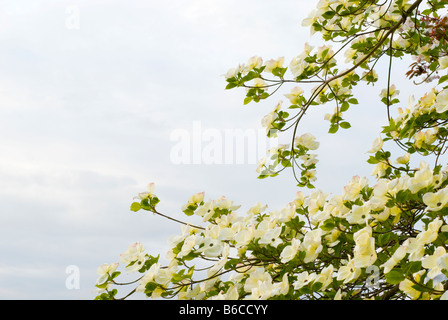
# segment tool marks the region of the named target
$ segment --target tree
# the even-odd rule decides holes
[[[152,298],[209,299],[448,299],[448,293],[448,167],[444,167],[443,158],[448,137],[448,74],[443,74],[448,66],[448,18],[446,14],[447,0],[319,0],[317,7],[302,24],[320,35],[326,44],[317,48],[305,43],[304,51],[286,65],[283,58],[265,61],[260,57],[254,57],[226,73],[226,89],[246,88],[245,105],[272,97],[286,83],[296,85],[285,95],[290,105],[277,102],[272,112],[262,118],[268,137],[291,133],[291,143],[272,150],[268,158],[261,159],[258,168],[259,178],[274,177],[286,169],[291,170],[299,188],[295,199],[280,210],[271,212],[261,204],[252,207],[247,214],[238,213],[239,206],[224,197],[214,200],[205,200],[204,193],[193,194],[182,209],[186,216],[199,215],[203,224],[196,225],[175,219],[158,211],[159,201],[152,182],[147,191],[139,194],[131,206],[132,211],[149,211],[182,224],[182,234],[170,239],[170,262],[164,267],[159,262],[159,256],[148,255],[140,243],[133,244],[119,259],[127,271],[137,273],[136,280],[127,284],[133,288],[124,297],[139,291]],[[387,87],[381,91],[378,103],[387,109],[387,121],[371,147],[368,162],[372,165],[375,184],[371,185],[367,179],[356,176],[345,186],[342,194],[332,196],[314,187],[317,158],[312,152],[320,146],[312,133],[299,134],[299,123],[305,120],[307,111],[320,105],[334,104],[334,113],[325,115],[331,135],[352,126],[343,117],[358,102],[352,89],[362,82],[373,86],[379,79],[375,67],[382,61],[388,66]],[[408,105],[403,107],[397,96],[398,88],[390,82],[392,62],[405,57],[414,59],[405,75],[416,85],[429,85],[427,93],[419,98],[410,98]],[[116,299],[120,263],[100,265],[97,286],[100,292],[96,299]],[[394,161],[385,144],[399,147],[403,153]],[[349,68],[340,71],[342,53]],[[314,86],[308,94],[300,86]],[[417,167],[411,166],[412,160],[421,159]]]

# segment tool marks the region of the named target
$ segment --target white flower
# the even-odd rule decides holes
[[[253,271],[251,272],[249,276],[246,280],[244,285],[244,289],[247,293],[253,291],[251,290],[258,287],[259,283],[267,282],[272,283],[272,279],[270,275],[266,272],[264,268],[260,267],[258,267]]]
[[[355,241],[354,256],[355,266],[360,268],[369,266],[373,264],[377,259],[377,255],[375,249],[375,240],[372,236],[372,230],[370,226],[366,226],[366,227],[356,232],[353,237]]]
[[[397,264],[404,258],[407,252],[407,246],[405,245],[400,245],[394,253],[385,263],[380,266],[384,268],[384,273],[386,274],[392,270],[395,266]]]
[[[293,283],[295,291],[296,290],[298,290],[303,287],[311,283],[315,280],[317,275],[314,273],[309,274],[307,271],[305,271],[297,275],[297,280]]]
[[[438,60],[440,67],[440,69],[446,69],[448,66],[448,56],[442,56],[444,57],[440,57]]]
[[[261,67],[263,62],[262,58],[257,56],[254,56],[250,58],[247,63],[244,70],[246,72],[248,72],[255,68],[259,68]]]
[[[434,279],[435,277],[441,273],[443,267],[442,263],[439,263],[439,259],[446,255],[446,250],[442,246],[438,246],[435,250],[433,255],[429,255],[423,258],[422,262],[422,266],[427,269],[430,270],[427,275],[430,279]]]
[[[198,252],[202,252],[205,256],[210,257],[216,257],[220,255],[224,248],[223,243],[217,239],[214,239],[207,237],[200,243],[199,242],[200,249],[199,247]],[[202,247],[200,246],[203,245]]]
[[[252,207],[248,210],[248,213],[257,214],[264,211],[267,207],[267,205],[263,205],[261,202],[257,202],[257,204]]]
[[[294,142],[296,146],[300,145],[310,150],[316,150],[319,146],[319,142],[317,142],[315,137],[311,134],[310,133],[306,133],[298,137],[295,137]]]
[[[200,192],[193,195],[189,198],[188,203],[193,204],[197,204],[202,202],[204,198],[204,192]]]
[[[149,183],[147,186],[146,192],[138,193],[138,195],[133,199],[138,199],[142,200],[147,198],[153,195],[155,187],[155,183],[151,182],[153,183]]]
[[[338,271],[337,279],[338,281],[343,280],[345,280],[343,282],[344,284],[356,279],[361,275],[361,271],[362,269],[355,266],[355,261],[353,260],[349,257],[349,260],[347,264],[340,267]]]
[[[263,244],[270,245],[274,247],[277,247],[283,241],[279,238],[282,229],[281,227],[277,227],[275,228],[266,230],[266,231],[260,239],[258,244]]]
[[[258,167],[257,165],[256,171],[257,173],[261,173],[261,172],[265,165],[267,161],[267,158],[266,157],[262,157],[258,162]]]
[[[299,87],[297,86],[293,88],[292,88],[290,93],[285,95],[293,105],[298,105],[299,103],[299,97],[301,97],[304,91]]]
[[[267,72],[271,72],[276,68],[282,68],[283,66],[284,61],[284,57],[281,57],[276,60],[273,59],[266,61],[266,66],[265,71]]]
[[[180,252],[178,253],[177,257],[180,258],[181,258],[189,254],[197,242],[197,236],[193,234],[185,238],[185,239]]]
[[[406,154],[397,158],[395,162],[398,164],[405,164],[409,162],[410,158],[410,153],[406,153]]]
[[[136,242],[136,243],[130,245],[126,251],[120,255],[120,262],[126,265],[127,265],[126,270],[129,272],[134,272],[139,270],[147,259],[146,254],[144,251],[144,247],[143,246],[140,242]]]
[[[422,161],[421,160],[419,170],[415,173],[414,177],[409,180],[408,183],[408,189],[413,193],[415,193],[424,188],[432,184],[433,180],[433,173],[428,164]]]
[[[368,204],[366,204],[362,206],[354,205],[353,204],[352,209],[346,216],[346,220],[351,224],[360,224],[364,223],[370,218],[370,214],[371,208]]]
[[[400,91],[396,89],[396,87],[393,83],[389,88],[389,97],[392,98],[398,95]],[[381,94],[380,92],[380,97],[383,98],[387,97],[388,90],[386,89],[382,89]]]
[[[368,152],[367,150],[367,153],[375,153],[381,149],[383,145],[383,141],[381,137],[378,137],[373,141],[371,149],[370,148]]]
[[[423,202],[428,206],[428,210],[433,211],[438,211],[440,210],[447,205],[448,201],[448,188],[445,188],[440,190],[435,193],[430,192],[423,195]]]
[[[436,99],[436,101],[434,105],[435,108],[438,113],[442,113],[448,110],[448,89],[444,89],[444,90],[438,93]]]
[[[306,251],[306,255],[304,261],[306,263],[310,262],[316,259],[319,253],[322,251],[323,247],[321,243],[322,229],[319,228],[314,230],[310,231],[307,232],[303,240],[301,247],[302,250]]]
[[[110,275],[115,272],[119,264],[120,263],[113,263],[111,264],[102,264],[102,265],[98,267],[97,272],[100,277],[97,280],[97,284],[103,284],[108,279],[109,275]]]
[[[290,202],[285,208],[281,209],[279,213],[278,214],[278,221],[282,223],[290,221],[295,215],[296,213],[296,207],[294,203],[292,202]]]
[[[291,242],[291,245],[286,246],[283,250],[280,256],[282,264],[283,263],[285,263],[293,259],[296,255],[299,249],[301,243],[299,239],[293,238]]]
[[[137,292],[144,292],[147,284],[154,281],[154,279],[155,275],[159,272],[160,268],[160,264],[155,262],[145,274],[138,282],[139,284],[136,289]]]

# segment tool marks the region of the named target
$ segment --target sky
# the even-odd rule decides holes
[[[180,232],[180,225],[148,213],[133,213],[128,209],[135,194],[145,190],[149,181],[156,184],[156,194],[161,200],[159,211],[185,221],[180,209],[192,194],[204,191],[206,199],[216,199],[223,195],[241,205],[241,214],[259,201],[268,204],[270,209],[279,209],[294,199],[297,188],[290,171],[271,179],[257,180],[256,164],[246,159],[243,163],[233,160],[210,164],[204,157],[198,157],[196,163],[178,163],[173,156],[179,132],[202,152],[213,137],[219,136],[225,141],[225,132],[249,132],[256,135],[258,145],[265,146],[266,142],[260,135],[262,117],[270,112],[279,99],[286,100],[281,93],[261,103],[243,106],[244,90],[224,90],[226,71],[257,54],[267,60],[284,56],[286,61],[301,53],[305,42],[319,46],[319,39],[300,24],[316,3],[308,0],[283,0],[274,2],[265,0],[170,0],[166,1],[140,0],[119,1],[113,0],[2,0],[0,4],[0,214],[0,299],[94,299],[98,265],[116,262],[130,244],[140,241],[150,254],[164,256],[168,248],[166,241],[172,235]],[[360,103],[347,116],[353,128],[335,135],[327,135],[328,124],[322,117],[335,106],[312,110],[299,129],[300,133],[311,132],[320,140],[317,188],[338,194],[353,175],[369,175],[372,169],[365,161],[372,141],[378,136],[380,126],[385,124],[386,114],[376,98],[383,87],[379,86],[361,87],[355,92]],[[406,93],[407,83],[403,83],[402,93]],[[192,147],[191,159],[197,155]]]

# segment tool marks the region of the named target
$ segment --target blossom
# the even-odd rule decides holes
[[[371,265],[377,260],[377,255],[375,249],[375,240],[372,236],[372,230],[370,226],[366,226],[366,227],[356,232],[353,237],[355,241],[354,256],[355,267],[366,267]]]
[[[189,254],[193,248],[197,243],[197,236],[193,234],[185,238],[185,239],[180,252],[178,253],[177,257],[180,258],[181,258]]]
[[[440,69],[444,69],[448,68],[448,56],[442,56],[444,57],[439,57],[438,61],[440,66]]]
[[[401,246],[397,248],[391,257],[384,263],[380,266],[380,267],[384,268],[384,272],[385,274],[390,272],[405,256],[407,252],[407,246],[405,245],[401,245]]]
[[[398,164],[405,164],[409,162],[410,158],[410,153],[406,153],[406,154],[397,158],[395,162]]]
[[[399,289],[405,293],[409,296],[414,300],[418,298],[419,298],[422,293],[422,292],[414,288],[416,281],[417,283],[420,281],[421,275],[420,273],[415,273],[413,276],[415,282],[411,281],[412,280],[406,279],[404,280],[399,283]]]
[[[204,218],[203,219],[204,222],[209,220],[213,215],[215,211],[214,209],[215,205],[215,203],[212,199],[212,201],[208,201],[203,204],[204,205],[199,206],[195,212],[195,214],[200,216]]]
[[[380,92],[380,97],[382,98],[386,98],[388,93],[390,98],[392,98],[398,95],[400,91],[395,88],[397,87],[393,84],[389,87],[389,93],[388,90],[388,89],[382,89],[381,94]]]
[[[293,88],[289,94],[285,94],[285,97],[287,97],[291,103],[291,104],[296,105],[298,105],[300,101],[299,99],[303,94],[304,90],[297,86]]]
[[[264,283],[262,282],[267,282],[271,283],[272,281],[272,277],[266,272],[264,268],[261,267],[257,267],[251,272],[249,276],[246,280],[244,285],[244,289],[247,293],[253,291],[251,290],[258,287],[259,282]]]
[[[433,255],[429,255],[423,258],[422,262],[422,266],[425,268],[429,270],[429,271],[427,275],[430,279],[434,279],[435,277],[441,273],[443,267],[444,267],[442,263],[439,263],[439,259],[446,255],[446,251],[444,247],[440,246],[435,249],[435,250]]]
[[[319,142],[317,142],[315,137],[311,134],[310,133],[306,133],[298,137],[295,137],[294,142],[296,146],[300,145],[310,150],[316,150],[319,146]]]
[[[438,93],[436,99],[436,101],[434,105],[435,108],[438,113],[442,113],[448,110],[448,89],[444,89],[444,90]]]
[[[241,230],[237,233],[235,234],[234,239],[236,243],[236,247],[243,247],[247,245],[253,238],[255,229],[254,226],[249,227],[249,228]]]
[[[284,61],[284,57],[281,57],[276,60],[273,59],[266,61],[266,66],[265,71],[267,72],[271,72],[271,74],[273,70],[277,68],[282,68],[283,66]]]
[[[319,253],[322,251],[323,247],[321,243],[322,229],[318,228],[307,232],[303,240],[301,247],[301,249],[305,251],[306,255],[304,261],[306,263],[310,262],[316,259]]]
[[[253,86],[257,88],[262,88],[266,86],[267,85],[265,81],[263,79],[259,78],[255,78],[253,81]]]
[[[250,58],[246,64],[244,70],[246,72],[248,72],[254,69],[255,68],[259,68],[262,66],[263,60],[261,57],[257,56],[254,56]]]
[[[210,257],[216,257],[220,255],[224,247],[223,242],[217,239],[215,239],[207,237],[208,238],[205,238],[198,244],[199,246],[198,252],[202,252],[205,256]]]
[[[343,282],[344,284],[357,279],[361,274],[361,268],[356,267],[355,262],[354,260],[353,260],[349,257],[348,263],[345,265],[343,265],[339,268],[337,277],[337,281],[344,280]]]
[[[266,231],[260,239],[258,244],[263,244],[270,245],[274,247],[277,247],[282,241],[279,236],[280,236],[281,232],[281,227],[277,227],[275,228],[266,230]]]
[[[296,213],[296,205],[293,203],[295,202],[290,202],[286,207],[281,209],[278,214],[278,221],[281,222],[281,223],[290,221],[295,215]]]
[[[286,246],[282,251],[281,255],[280,253],[281,262],[284,263],[285,263],[293,259],[296,255],[299,249],[301,243],[299,239],[293,238],[291,242],[291,245]]]
[[[154,263],[150,268],[138,282],[139,284],[136,289],[137,292],[144,292],[145,290],[146,285],[151,282],[154,282],[154,278],[157,273],[158,273],[160,269],[160,264],[158,263]]]
[[[258,173],[262,173],[261,172],[267,161],[267,158],[265,157],[261,157],[263,158],[259,159],[257,169],[256,167],[256,172]]]
[[[261,202],[257,202],[257,204],[252,207],[248,210],[248,213],[257,214],[264,211],[267,207],[267,205],[263,205]]]
[[[321,290],[325,290],[328,286],[328,285],[332,283],[333,279],[334,268],[332,264],[330,264],[330,265],[322,269],[320,274],[316,277],[315,282],[323,283],[322,284]]]
[[[144,251],[144,247],[143,246],[140,242],[136,242],[136,243],[130,245],[126,251],[120,255],[120,262],[126,265],[126,270],[129,272],[133,272],[137,271],[142,268],[144,263],[147,259],[147,255]]]
[[[409,190],[413,193],[415,193],[424,188],[427,187],[432,184],[433,180],[433,173],[428,164],[423,161],[420,162],[419,170],[415,173],[414,177],[409,180],[408,182],[408,186]]]
[[[439,229],[443,223],[444,222],[438,218],[440,217],[438,217],[429,223],[426,230],[419,233],[416,238],[416,241],[424,244],[428,244],[431,243],[437,239]]]
[[[319,161],[316,154],[306,154],[304,155],[299,157],[300,160],[302,160],[304,165],[306,166],[310,166],[317,163]]]
[[[361,224],[366,222],[370,217],[370,213],[371,209],[369,205],[365,204],[361,206],[355,205],[352,206],[352,210],[346,215],[346,220],[351,224]]]
[[[147,185],[146,192],[138,193],[138,195],[133,199],[138,199],[142,200],[147,198],[153,195],[155,187],[155,183],[152,182]]]
[[[383,145],[383,141],[381,137],[378,137],[373,141],[372,146],[367,153],[375,153],[381,149]]]
[[[196,204],[201,203],[204,199],[204,192],[199,192],[201,193],[197,193],[191,196],[188,201],[189,204]]]
[[[304,271],[297,275],[297,279],[296,280],[293,284],[295,290],[298,290],[305,286],[306,286],[311,283],[315,280],[317,276],[316,273],[312,273],[310,274],[306,271]]]
[[[296,207],[300,207],[304,204],[305,200],[305,196],[303,192],[304,191],[297,191],[296,194],[294,201],[294,203]]]
[[[423,201],[427,206],[429,211],[438,211],[440,210],[447,205],[448,201],[448,188],[445,188],[440,190],[435,193],[430,192],[423,195]]]

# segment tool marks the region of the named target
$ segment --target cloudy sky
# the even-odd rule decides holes
[[[256,132],[261,129],[260,119],[271,110],[282,94],[260,104],[243,106],[244,91],[235,89],[226,92],[223,73],[256,54],[268,59],[284,56],[286,61],[302,52],[304,42],[319,45],[319,38],[310,38],[309,31],[300,25],[315,3],[311,0],[295,0],[270,1],[264,0],[172,0],[164,1],[142,0],[119,1],[115,0],[1,0],[0,5],[0,196],[1,220],[0,299],[93,299],[97,268],[101,263],[114,263],[132,242],[140,241],[151,254],[165,256],[167,238],[180,230],[179,225],[149,214],[129,212],[133,196],[144,190],[149,182],[155,182],[162,212],[184,220],[179,209],[192,193],[206,191],[206,198],[215,199],[223,195],[241,205],[241,214],[260,200],[275,210],[293,199],[297,189],[289,171],[274,179],[257,180],[254,163],[194,164],[175,164],[171,152],[176,143],[172,138],[174,132],[191,132],[198,123],[203,133],[245,130]],[[371,168],[365,163],[367,151],[385,119],[385,112],[375,99],[381,91],[379,87],[358,89],[360,105],[347,117],[352,123],[352,130],[333,136],[325,134],[328,128],[322,117],[334,107],[311,112],[300,132],[312,132],[321,141],[318,188],[338,194],[354,174],[369,175]],[[65,281],[74,271],[79,271],[79,287],[68,288]]]

